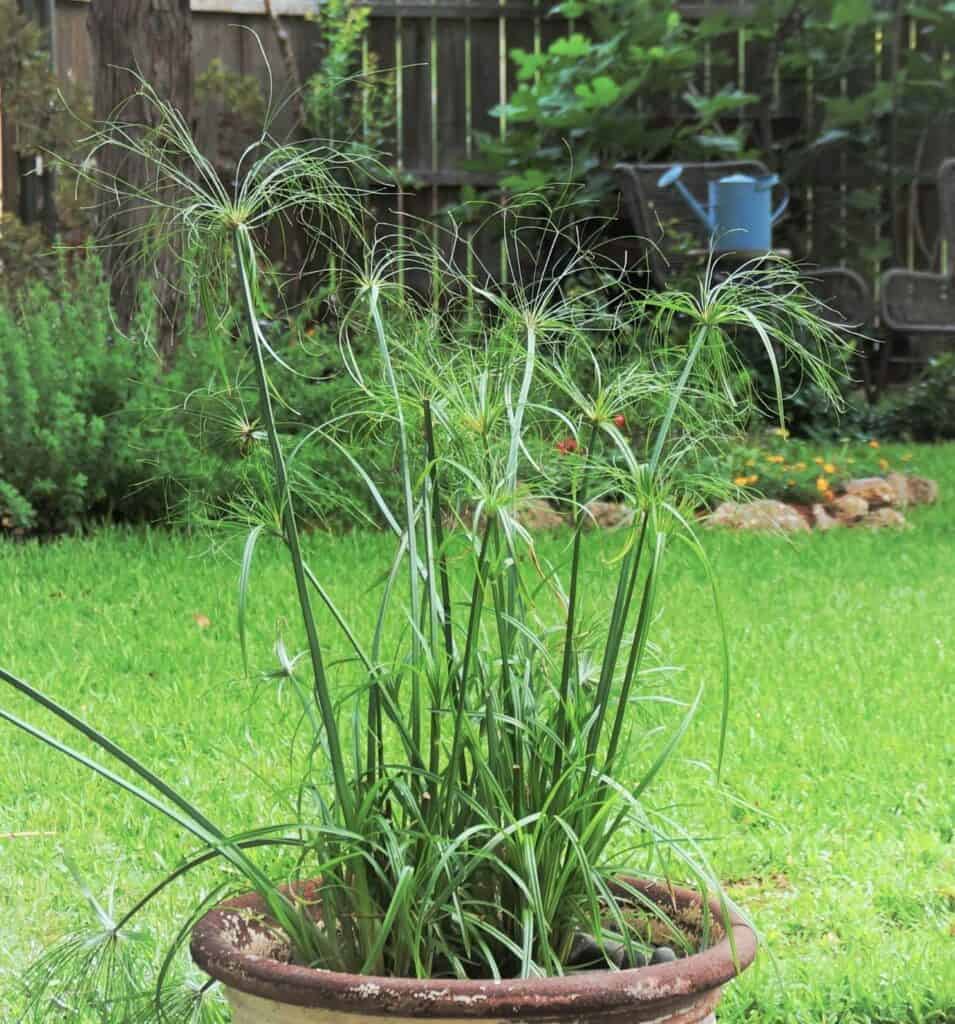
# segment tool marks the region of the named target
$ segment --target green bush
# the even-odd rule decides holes
[[[0,306],[0,531],[48,533],[79,530],[95,519],[196,522],[235,506],[258,492],[266,454],[257,418],[250,362],[238,331],[207,331],[193,324],[178,342],[175,365],[166,371],[154,351],[155,309],[145,300],[127,336],[118,333],[110,316],[109,287],[94,256],[61,264],[51,283],[32,286]],[[299,424],[324,424],[341,416],[347,374],[334,332],[312,324],[307,310],[272,334],[277,354],[298,371],[279,416],[294,441],[304,433]],[[358,509],[373,514],[362,483],[341,450],[368,440],[344,418],[334,430],[338,444],[316,438],[302,448],[294,467],[310,497],[307,514],[312,521],[333,526]],[[360,368],[371,364],[368,349],[356,338],[353,349]],[[373,438],[379,461],[389,458],[390,445]]]
[[[825,441],[840,439],[933,442],[955,439],[955,354],[947,353],[932,359],[915,380],[906,385],[892,388],[876,404],[869,404],[859,391],[844,390],[844,409],[838,411],[812,385],[803,387],[791,397],[786,406],[786,426],[793,436]],[[755,371],[760,381],[765,376],[758,361],[754,358]],[[799,381],[785,379],[794,389]]]
[[[682,17],[669,2],[650,0],[564,0],[554,10],[569,19],[567,31],[542,51],[510,50],[518,83],[506,102],[491,112],[508,124],[506,138],[482,137],[480,167],[496,173],[503,188],[515,191],[535,190],[556,181],[578,183],[580,209],[612,213],[617,203],[617,187],[612,174],[613,163],[621,159],[729,158],[743,150],[741,137],[722,128],[719,118],[728,118],[756,98],[730,86],[708,99],[698,94],[693,85],[702,64],[705,45],[715,31],[729,30],[725,18],[704,19],[704,27]]]
[[[7,306],[0,306],[0,513],[4,527],[53,531],[78,527],[92,512],[105,512],[115,494],[114,479],[127,457],[127,427],[114,415],[126,405],[135,386],[133,380],[141,364],[140,353],[124,342],[112,340],[107,287],[94,260],[79,260],[72,275],[63,264],[53,285],[36,285],[23,292]]]
[[[883,438],[925,442],[955,439],[955,353],[947,353],[932,359],[916,379],[905,387],[888,395],[874,406],[859,410],[859,420],[868,432]]]

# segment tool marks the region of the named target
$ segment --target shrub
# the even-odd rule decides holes
[[[582,185],[578,198],[582,209],[612,212],[616,205],[617,189],[612,173],[613,164],[620,159],[659,159],[679,155],[682,159],[725,158],[741,151],[741,139],[721,130],[717,118],[730,116],[755,98],[731,87],[708,99],[698,95],[693,84],[702,63],[706,36],[702,27],[681,17],[671,4],[653,0],[566,0],[554,9],[569,20],[567,31],[541,52],[511,49],[518,84],[506,102],[491,112],[507,122],[507,138],[482,138],[482,166],[497,173],[503,187],[517,192],[536,189],[555,181],[574,181]],[[712,33],[715,22],[706,18],[706,33]]]
[[[932,359],[916,380],[899,392],[886,398],[866,413],[872,428],[883,436],[916,441],[931,441],[955,439],[955,353],[947,353]]]
[[[0,306],[0,530],[48,534],[81,528],[96,519],[194,522],[219,515],[257,492],[265,456],[257,420],[250,361],[237,329],[205,330],[194,316],[179,344],[174,367],[164,370],[152,347],[156,320],[151,300],[144,299],[127,338],[116,331],[110,314],[109,286],[95,257],[60,263],[48,284],[35,284]],[[309,308],[271,333],[273,344],[296,373],[278,418],[293,441],[305,431],[301,424],[327,423],[344,412],[341,400],[348,376],[333,331],[314,325]],[[307,512],[311,520],[336,525],[352,515],[373,512],[362,482],[338,448],[312,444],[302,454],[303,477],[322,482],[313,489]],[[342,420],[336,433],[341,444],[364,443],[366,437]],[[351,347],[359,366],[368,369],[374,357],[358,337]],[[375,437],[371,461],[385,466],[390,448]]]
[[[810,384],[800,388],[786,404],[786,427],[794,436],[829,442],[836,440],[863,440],[874,437],[886,440],[928,442],[955,439],[955,354],[947,353],[932,359],[918,376],[909,384],[890,390],[876,404],[869,404],[860,393],[845,389],[843,396],[843,411],[836,411],[823,394]],[[756,362],[753,369],[760,384],[765,384],[770,374]],[[799,381],[792,375],[787,380],[783,382],[797,388]]]
[[[883,476],[892,472],[910,473],[914,471],[911,453],[886,453],[878,440],[829,442],[788,439],[785,430],[778,429],[737,447],[708,466],[712,473],[739,488],[749,489],[763,497],[804,504],[830,500],[848,480],[862,477]]]
[[[579,182],[582,210],[615,213],[619,195],[611,169],[617,161],[761,159],[784,177],[797,199],[777,235],[777,244],[789,246],[824,263],[848,258],[861,269],[906,257],[901,208],[928,141],[949,108],[953,68],[936,56],[955,41],[955,25],[945,5],[902,0],[892,5],[850,0],[694,5],[684,15],[663,0],[562,0],[552,11],[567,19],[565,31],[541,50],[511,49],[515,84],[506,101],[491,111],[506,123],[507,133],[482,139],[482,168],[494,172],[502,188],[519,192],[555,181]],[[740,35],[746,40],[745,91],[735,83]],[[803,190],[812,189],[812,219],[800,217],[799,199]],[[702,94],[700,83],[727,83]],[[798,113],[808,101],[813,115]],[[845,164],[836,181],[830,171]]]
[[[126,405],[134,386],[133,379],[142,364],[142,354],[124,341],[112,338],[107,287],[95,260],[79,260],[72,272],[61,263],[54,286],[36,285],[19,294],[12,305],[0,306],[0,508],[4,527],[48,531],[76,528],[93,512],[105,511],[116,494],[115,481],[120,466],[127,460],[128,430],[114,415]]]

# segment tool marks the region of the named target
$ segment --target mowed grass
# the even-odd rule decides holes
[[[751,912],[765,939],[760,963],[727,991],[722,1022],[955,1022],[955,445],[915,449],[918,468],[942,484],[941,504],[912,512],[913,529],[902,532],[839,531],[795,538],[705,533],[704,544],[716,568],[734,662],[731,731],[721,787],[712,780],[719,720],[718,649],[704,573],[688,553],[674,550],[655,633],[664,661],[684,669],[654,684],[684,701],[708,684],[701,712],[653,794],[654,803],[679,819],[705,847],[731,892]],[[299,719],[295,701],[274,680],[243,676],[235,628],[239,541],[212,550],[207,539],[154,532],[111,532],[44,545],[0,545],[0,662],[73,707],[178,785],[227,830],[290,820],[301,759],[287,743]],[[96,893],[122,908],[192,847],[174,828],[135,802],[6,726],[0,729],[0,1021],[15,1019],[14,975],[45,945],[86,921],[86,907],[63,863],[72,857]],[[349,616],[369,624],[390,541],[381,535],[309,536],[309,556]],[[250,601],[252,663],[268,671],[277,630],[295,648],[297,618],[284,558],[275,547],[257,554]],[[172,933],[197,898],[228,878],[225,868],[213,867],[172,889],[151,919],[158,931]],[[604,565],[620,540],[608,535],[588,538],[587,604],[593,616],[611,599]],[[662,733],[631,749],[632,772],[646,766],[663,740]],[[1,694],[1,705],[63,734],[10,693]],[[674,728],[683,709],[660,704],[658,714]],[[565,538],[540,541],[552,557],[561,556]],[[343,693],[351,671],[340,667]]]

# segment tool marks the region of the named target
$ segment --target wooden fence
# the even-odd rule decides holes
[[[507,55],[514,46],[537,51],[566,30],[566,21],[548,15],[552,0],[368,0],[372,13],[364,51],[377,54],[381,67],[401,69],[396,75],[393,153],[397,168],[416,182],[393,201],[400,219],[431,215],[456,198],[462,186],[492,183],[462,166],[474,152],[478,132],[506,132],[507,125],[490,114],[492,108],[506,99],[515,84],[513,66]],[[288,91],[283,58],[264,0],[193,0],[193,63],[200,73],[217,57],[229,68],[268,81],[259,46],[263,46],[274,74],[276,96]],[[876,281],[880,259],[861,266],[857,253],[847,250],[843,223],[852,213],[847,195],[862,173],[849,147],[828,149],[798,199],[799,253],[822,263],[847,263]],[[896,258],[913,265],[926,262],[916,212],[932,231],[934,198],[932,174],[940,159],[955,152],[950,132],[938,131],[920,155],[913,201],[899,205],[888,228],[872,218],[872,245],[876,246],[883,231],[892,233]],[[88,0],[55,0],[53,40],[57,74],[84,82],[92,82],[92,53],[86,26]],[[315,8],[315,0],[271,0],[271,11],[281,17],[303,78],[318,66],[321,60],[316,27],[304,16]],[[724,42],[732,59],[702,67],[701,89],[713,91],[729,80],[744,90],[760,73],[761,55],[741,27],[736,37]],[[812,83],[781,83],[773,117],[812,121]],[[209,106],[198,114],[197,128],[205,150],[214,156],[217,111]],[[746,0],[709,0],[704,4],[681,4],[684,13],[717,8],[745,10]],[[873,66],[875,75],[890,74],[889,52]],[[5,206],[15,204],[10,171],[7,166]],[[917,32],[906,32],[904,46],[924,45]],[[878,36],[854,44],[886,49]],[[845,83],[846,95],[871,83]]]
[[[428,216],[456,198],[462,186],[492,184],[491,180],[461,166],[474,152],[478,132],[498,132],[502,126],[488,111],[506,98],[515,81],[506,55],[511,47],[545,46],[563,30],[563,21],[545,16],[546,3],[481,0],[409,0],[405,2],[371,1],[372,14],[363,50],[377,55],[380,68],[400,68],[395,80],[395,128],[390,147],[398,170],[416,185],[395,199],[401,214],[409,218]],[[231,70],[256,77],[266,89],[269,75],[259,48],[264,49],[274,78],[274,95],[280,98],[290,91],[283,56],[263,0],[192,0],[193,64],[199,74],[217,57]],[[56,0],[53,45],[57,75],[84,83],[92,83],[93,57],[86,25],[88,0]],[[321,61],[317,27],[304,16],[315,9],[315,0],[272,0],[271,7],[282,19],[303,80]],[[197,131],[205,152],[215,158],[217,109],[209,106],[198,112]],[[16,208],[16,168],[7,165],[5,208]]]

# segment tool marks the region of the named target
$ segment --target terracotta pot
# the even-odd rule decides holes
[[[669,963],[622,971],[597,971],[553,978],[494,981],[425,980],[354,975],[314,969],[289,963],[289,946],[259,922],[266,906],[259,896],[251,894],[224,902],[203,917],[193,931],[191,951],[196,964],[223,984],[237,1024],[410,1024],[419,1019],[448,1022],[466,1020],[576,1022],[599,1024],[651,1022],[658,1024],[712,1024],[722,985],[750,964],[756,955],[756,940],[752,929],[736,915],[730,915],[736,958],[726,935],[702,952]],[[676,916],[699,919],[700,897],[696,892],[637,881],[632,882]],[[720,905],[714,900],[709,903],[715,922],[724,919]],[[316,887],[314,882],[301,887],[306,900]]]

